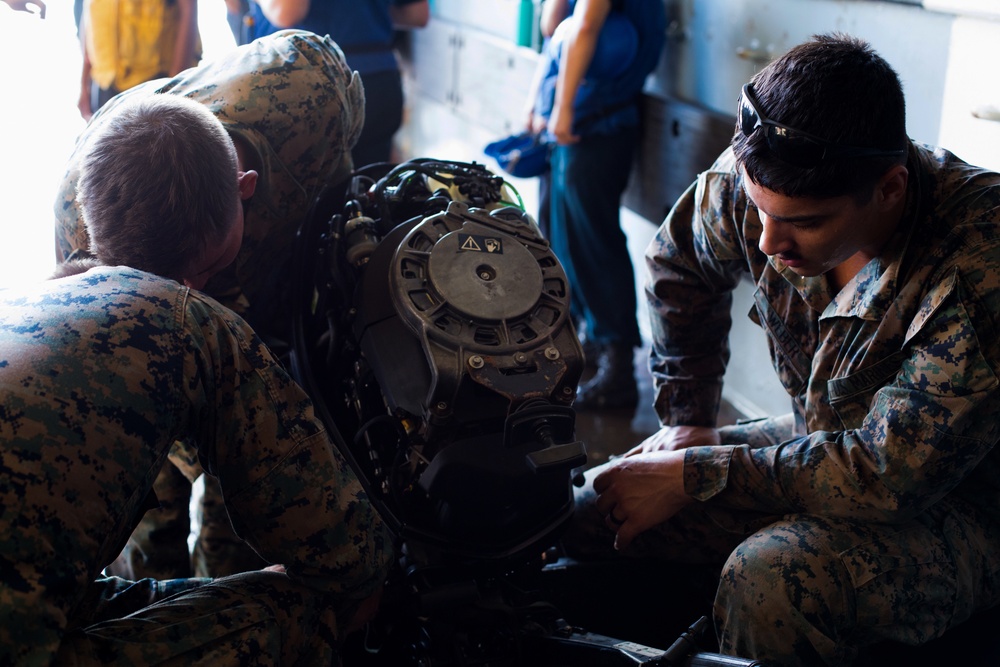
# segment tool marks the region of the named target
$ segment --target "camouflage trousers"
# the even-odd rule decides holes
[[[191,506],[192,484],[174,463],[168,461],[155,479],[153,488],[159,502],[159,508],[146,511],[121,554],[105,571],[109,574],[132,580],[150,578],[162,580],[194,577],[219,577],[260,569],[268,564],[235,534],[226,511],[218,481],[212,476],[204,475],[204,492],[195,506],[195,519],[198,525],[193,548],[189,550],[189,538],[191,531]]]
[[[77,616],[72,618],[54,664],[84,667],[95,665],[209,665],[214,666],[337,665],[337,618],[322,594],[292,582],[284,573],[257,571],[214,580],[200,579],[131,582],[112,577],[95,582]]]
[[[587,484],[576,491],[576,515],[562,542],[568,555],[579,560],[619,560],[625,568],[631,559],[663,561],[664,565],[681,563],[718,564],[722,572],[714,603],[715,627],[721,653],[787,665],[852,665],[863,647],[886,639],[916,646],[938,637],[978,612],[1000,604],[1000,528],[961,500],[947,498],[906,524],[883,525],[809,514],[767,515],[712,506],[711,502],[690,505],[665,524],[644,532],[622,554],[613,549],[614,533],[596,507],[591,483],[600,468],[587,472]]]

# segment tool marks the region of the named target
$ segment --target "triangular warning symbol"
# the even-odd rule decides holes
[[[470,235],[460,248],[465,250],[482,251],[481,247],[476,243],[475,239]]]

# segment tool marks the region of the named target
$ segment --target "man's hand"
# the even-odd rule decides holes
[[[344,634],[350,634],[364,627],[366,623],[372,621],[376,616],[382,597],[384,587],[380,587],[376,592],[361,602],[353,615]],[[263,568],[264,571],[277,572],[275,573],[287,574],[285,566],[281,564],[274,564]]]
[[[572,107],[568,108],[556,102],[549,120],[548,127],[549,131],[560,145],[570,145],[579,142],[580,137],[572,132],[572,128],[574,117]]]
[[[627,452],[623,455],[627,457],[643,453],[680,450],[693,446],[708,446],[721,444],[718,430],[712,427],[692,426],[668,426],[662,428],[644,441]]]
[[[89,122],[93,115],[91,108],[91,104],[89,90],[81,90],[78,100],[78,109],[81,116],[84,120]]]
[[[609,526],[616,530],[615,548],[620,550],[626,548],[637,535],[667,520],[692,500],[684,491],[683,476],[684,451],[678,450],[641,453],[619,459],[605,468],[593,481],[593,488],[597,495],[596,508],[605,515]]]
[[[525,127],[525,130],[532,135],[540,135],[547,129],[547,121],[544,117],[534,114],[532,110],[528,115],[528,120]]]
[[[38,8],[39,18],[44,19],[45,15],[46,7],[45,3],[40,0],[4,0],[10,8],[16,11],[20,11],[33,14],[35,11],[29,7],[34,7]]]
[[[359,606],[345,631],[345,635],[350,634],[364,627],[366,623],[372,621],[376,616],[381,600],[384,589],[384,587],[380,587],[376,592],[361,602]]]

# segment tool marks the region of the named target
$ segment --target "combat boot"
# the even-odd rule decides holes
[[[579,388],[574,406],[578,410],[594,410],[627,408],[634,409],[638,403],[638,389],[634,371],[634,351],[631,345],[614,343],[602,346],[597,362],[597,370],[593,377]]]
[[[581,327],[578,334],[578,338],[580,342],[584,357],[585,369],[590,370],[594,370],[598,368],[599,364],[599,360],[602,350],[600,345],[596,343],[588,333],[585,327]]]

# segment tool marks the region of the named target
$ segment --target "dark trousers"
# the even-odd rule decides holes
[[[637,306],[635,276],[627,245],[627,239],[620,225],[621,198],[627,184],[639,130],[634,127],[613,134],[588,136],[576,144],[556,147],[551,157],[550,212],[550,238],[554,251],[564,266],[571,285],[574,314],[585,322],[589,336],[598,344],[642,345],[636,317]]]
[[[108,102],[112,98],[120,92],[114,85],[107,89],[100,88],[97,84],[92,82],[91,89],[91,112],[95,113]]]
[[[352,152],[355,169],[371,164],[392,161],[392,144],[395,132],[401,127],[404,102],[401,73],[397,70],[365,74],[362,78],[365,91],[365,120],[361,134]]]

